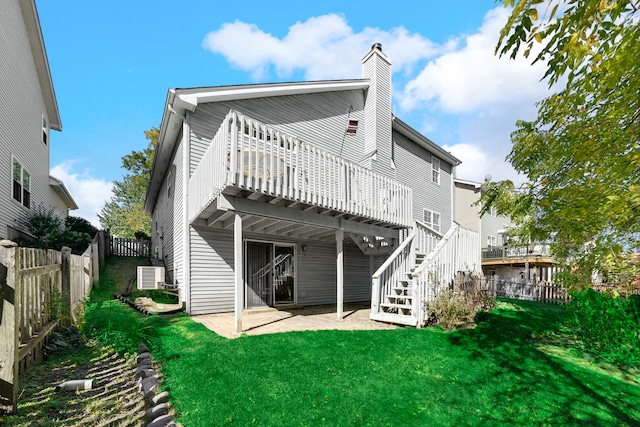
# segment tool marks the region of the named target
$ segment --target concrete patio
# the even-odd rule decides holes
[[[396,329],[396,325],[369,320],[370,305],[364,304],[344,304],[344,315],[342,320],[336,319],[336,305],[328,305],[308,307],[290,307],[247,309],[243,310],[243,329],[242,334],[251,335],[258,335],[285,332],[311,330],[373,330]],[[241,335],[234,331],[234,312],[192,316],[193,320],[203,325],[217,334],[230,339],[236,338]]]

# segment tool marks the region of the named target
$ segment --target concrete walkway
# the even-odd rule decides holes
[[[394,325],[369,320],[370,306],[362,304],[345,304],[343,320],[337,320],[336,305],[329,305],[299,308],[295,307],[284,308],[244,309],[243,314],[243,334],[250,335],[258,335],[285,332],[311,330],[369,330],[396,329]],[[193,320],[202,324],[219,335],[231,339],[236,338],[241,335],[234,332],[234,312],[226,313],[191,316]]]

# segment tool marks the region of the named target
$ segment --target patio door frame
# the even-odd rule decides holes
[[[247,305],[249,292],[247,279],[246,276],[247,266],[249,261],[248,256],[248,243],[262,243],[271,244],[272,248],[271,253],[272,257],[271,262],[275,260],[275,252],[276,247],[288,247],[293,249],[293,264],[294,272],[293,276],[294,280],[293,287],[293,304],[297,306],[298,299],[297,284],[298,268],[297,243],[266,240],[251,238],[243,238],[243,261],[244,292],[244,308],[248,308]],[[271,286],[271,301],[268,302],[267,307],[276,307],[275,300],[275,284],[272,275]],[[273,275],[273,266],[271,274]]]

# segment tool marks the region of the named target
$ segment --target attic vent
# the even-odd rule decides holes
[[[358,127],[358,121],[356,120],[349,120],[348,122],[348,126],[346,132],[350,134],[356,134]]]

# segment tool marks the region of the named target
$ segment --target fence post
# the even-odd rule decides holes
[[[5,411],[11,414],[15,414],[17,409],[19,374],[18,369],[19,365],[18,354],[19,343],[18,338],[20,289],[18,285],[16,256],[17,244],[8,240],[1,240],[0,245],[0,411]]]
[[[61,252],[62,258],[61,262],[62,278],[61,288],[62,300],[62,317],[61,315],[62,324],[67,326],[71,324],[72,316],[71,291],[71,249],[68,247],[62,247]]]
[[[91,265],[92,269],[91,286],[95,282],[99,280],[99,244],[96,242],[91,244]]]

